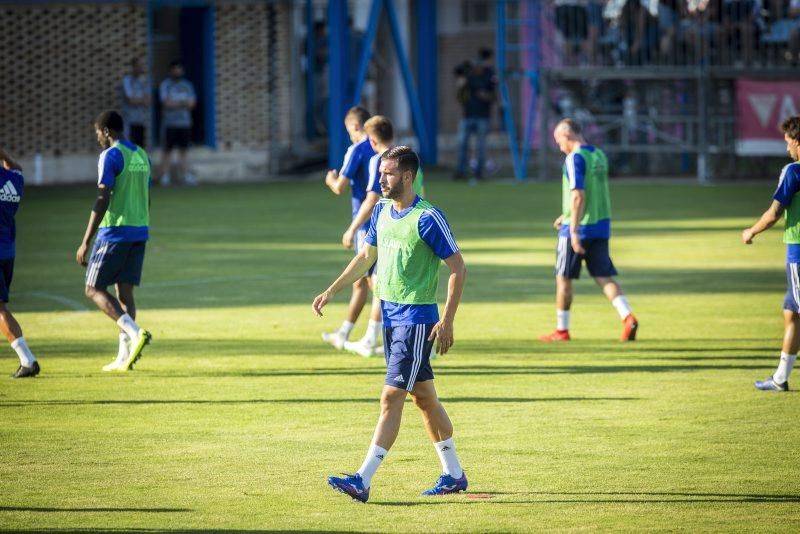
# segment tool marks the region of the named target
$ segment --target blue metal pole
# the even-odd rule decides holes
[[[342,160],[347,146],[347,136],[343,124],[348,102],[347,93],[348,77],[348,54],[347,0],[329,0],[328,7],[329,55],[329,102],[328,125],[329,147],[329,167],[334,168],[338,167]]]
[[[306,138],[310,140],[316,136],[316,123],[314,115],[316,110],[316,44],[314,13],[312,0],[306,0],[305,8],[306,36],[306,107],[305,119]]]
[[[516,129],[511,108],[511,102],[506,73],[506,56],[507,52],[506,41],[506,0],[498,0],[496,7],[496,15],[497,25],[496,40],[497,56],[498,74],[501,98],[503,105],[504,120],[510,147],[515,176],[518,181],[524,178],[524,170],[522,167],[517,139]]]
[[[385,5],[400,67],[405,90],[408,97],[412,115],[412,120],[420,145],[421,153],[429,149],[431,143],[423,117],[421,105],[418,97],[415,88],[400,30],[395,9],[392,0],[385,0]]]
[[[215,99],[216,86],[215,65],[215,9],[214,4],[210,4],[204,13],[203,22],[203,29],[204,33],[203,42],[203,51],[204,67],[203,71],[204,93],[204,119],[206,143],[209,147],[217,149],[216,126]]]
[[[373,0],[371,8],[367,27],[362,46],[362,50],[355,81],[354,92],[351,102],[352,106],[358,105],[361,99],[363,88],[367,73],[368,66],[372,55],[374,42],[378,28],[383,0]],[[369,111],[374,112],[374,110]]]
[[[416,1],[417,55],[417,86],[420,97],[421,109],[430,141],[428,145],[421,147],[421,158],[428,164],[436,164],[438,160],[438,60],[437,19],[437,0],[432,0]]]

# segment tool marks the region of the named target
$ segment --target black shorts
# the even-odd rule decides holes
[[[191,135],[191,128],[165,128],[165,135],[164,150],[172,150],[173,148],[188,149]]]
[[[10,288],[13,276],[14,264],[14,258],[0,260],[0,302],[7,303],[9,302],[9,296]]]
[[[434,379],[434,374],[430,362],[434,341],[428,339],[435,324],[418,324],[389,327],[384,327],[384,352],[387,368],[384,384],[397,388],[412,391],[416,383]]]
[[[86,285],[94,288],[103,289],[112,284],[125,283],[138,286],[141,280],[146,245],[146,241],[130,242],[95,241],[86,272]]]
[[[572,248],[570,238],[566,236],[559,236],[556,257],[555,275],[572,279],[579,279],[582,263],[585,259],[590,276],[595,277],[612,277],[618,274],[610,257],[608,239],[585,239],[580,241],[585,250],[585,255],[576,254]]]
[[[129,127],[129,140],[133,143],[141,147],[145,147],[145,126],[140,124],[130,124]]]

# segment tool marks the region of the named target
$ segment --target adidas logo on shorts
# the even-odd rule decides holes
[[[16,189],[9,179],[5,184],[0,191],[0,201],[8,202],[12,202],[19,203],[21,199]]]
[[[401,374],[394,378],[394,381],[399,383],[403,383],[405,380],[402,374]]]

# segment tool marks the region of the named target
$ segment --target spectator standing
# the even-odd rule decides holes
[[[192,117],[192,111],[196,104],[196,96],[193,84],[188,80],[184,78],[184,69],[182,63],[176,60],[170,64],[170,76],[160,84],[159,95],[162,107],[162,122],[164,129],[162,158],[159,170],[162,185],[169,185],[172,181],[169,172],[171,164],[173,149],[177,149],[179,155],[178,166],[178,172],[180,177],[186,185],[196,185],[196,178],[189,172],[188,161],[188,151],[193,124]]]
[[[145,65],[141,57],[131,59],[131,71],[123,78],[121,87],[123,106],[123,118],[127,128],[126,137],[134,144],[144,148],[146,144],[146,124],[151,102],[149,83],[145,74]]]

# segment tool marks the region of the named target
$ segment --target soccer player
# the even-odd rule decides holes
[[[608,182],[608,161],[602,150],[586,142],[577,123],[571,119],[562,119],[554,129],[554,138],[560,149],[566,156],[563,172],[562,214],[554,222],[554,227],[559,233],[555,271],[557,329],[551,333],[541,336],[540,340],[546,342],[570,340],[569,330],[570,310],[572,299],[572,279],[579,279],[582,263],[585,259],[589,273],[615,308],[623,322],[621,341],[634,341],[639,325],[621,288],[614,278],[617,272],[609,255],[610,226],[611,216]]]
[[[404,402],[409,392],[420,411],[428,434],[434,444],[444,472],[433,487],[425,491],[422,495],[440,495],[467,490],[467,478],[455,452],[452,423],[437,396],[433,381],[434,376],[429,359],[435,340],[439,354],[446,354],[453,343],[453,322],[463,289],[466,273],[464,262],[443,213],[415,193],[413,183],[419,164],[418,156],[408,147],[398,146],[382,155],[380,184],[384,197],[374,209],[364,247],[329,288],[315,298],[311,308],[320,316],[324,307],[340,290],[361,277],[378,261],[377,292],[381,300],[384,329],[384,352],[387,368],[380,404],[380,417],[364,462],[355,474],[328,478],[328,482],[334,489],[364,503],[368,500],[372,478],[399,433]],[[436,304],[436,297],[441,259],[449,266],[448,296],[441,319]]]
[[[325,183],[335,195],[341,195],[349,185],[351,189],[352,217],[357,218],[362,204],[366,200],[367,184],[369,175],[368,164],[374,152],[364,131],[364,124],[370,117],[369,111],[360,107],[352,107],[345,116],[344,124],[352,142],[345,155],[342,167],[338,172],[334,169],[329,170],[325,177]],[[366,302],[369,291],[368,276],[353,281],[352,292],[345,320],[337,331],[322,333],[322,339],[336,348],[342,350]],[[362,249],[369,222],[366,218],[361,225],[356,227],[354,232],[346,231],[342,237],[342,244],[347,248],[354,248],[356,255]]]
[[[90,215],[85,234],[76,254],[77,264],[87,267],[85,294],[120,327],[118,357],[103,367],[103,371],[129,371],[140,357],[144,346],[150,342],[151,334],[135,323],[136,311],[133,288],[140,283],[146,243],[149,236],[149,189],[151,182],[151,163],[144,149],[123,139],[124,121],[116,111],[105,111],[94,120],[97,142],[104,149],[99,158],[98,169],[99,174],[97,199]],[[88,263],[87,252],[96,232],[97,236]],[[106,287],[115,283],[117,298],[113,297]]]
[[[742,239],[745,244],[752,244],[754,237],[773,226],[779,219],[785,215],[784,241],[787,245],[786,269],[787,275],[787,290],[784,300],[784,333],[781,356],[778,366],[773,375],[765,380],[755,382],[755,388],[765,391],[789,391],[788,380],[794,366],[800,346],[800,199],[797,194],[800,189],[800,115],[785,120],[781,126],[787,146],[787,151],[793,161],[784,167],[780,175],[778,187],[774,194],[772,203],[755,224],[742,232]]]
[[[381,190],[379,176],[379,167],[381,159],[381,154],[394,147],[394,138],[392,122],[385,116],[377,115],[366,121],[364,125],[364,130],[375,153],[370,159],[368,164],[369,176],[365,198],[358,212],[343,237],[343,242],[351,242],[359,229],[368,222],[375,206],[381,197]],[[383,325],[381,317],[380,300],[373,292],[373,297],[370,318],[365,336],[357,341],[344,341],[344,349],[367,357],[383,351],[378,342]],[[423,174],[420,166],[414,181],[414,189],[417,195],[424,198]],[[370,286],[374,289],[375,279],[374,273],[370,278]]]
[[[20,365],[11,378],[21,378],[34,377],[40,373],[40,365],[28,346],[24,337],[21,327],[8,308],[10,286],[12,281],[16,249],[15,245],[16,229],[14,217],[19,207],[23,193],[24,180],[21,168],[16,161],[0,147],[0,197],[0,329],[7,339],[19,357]]]

